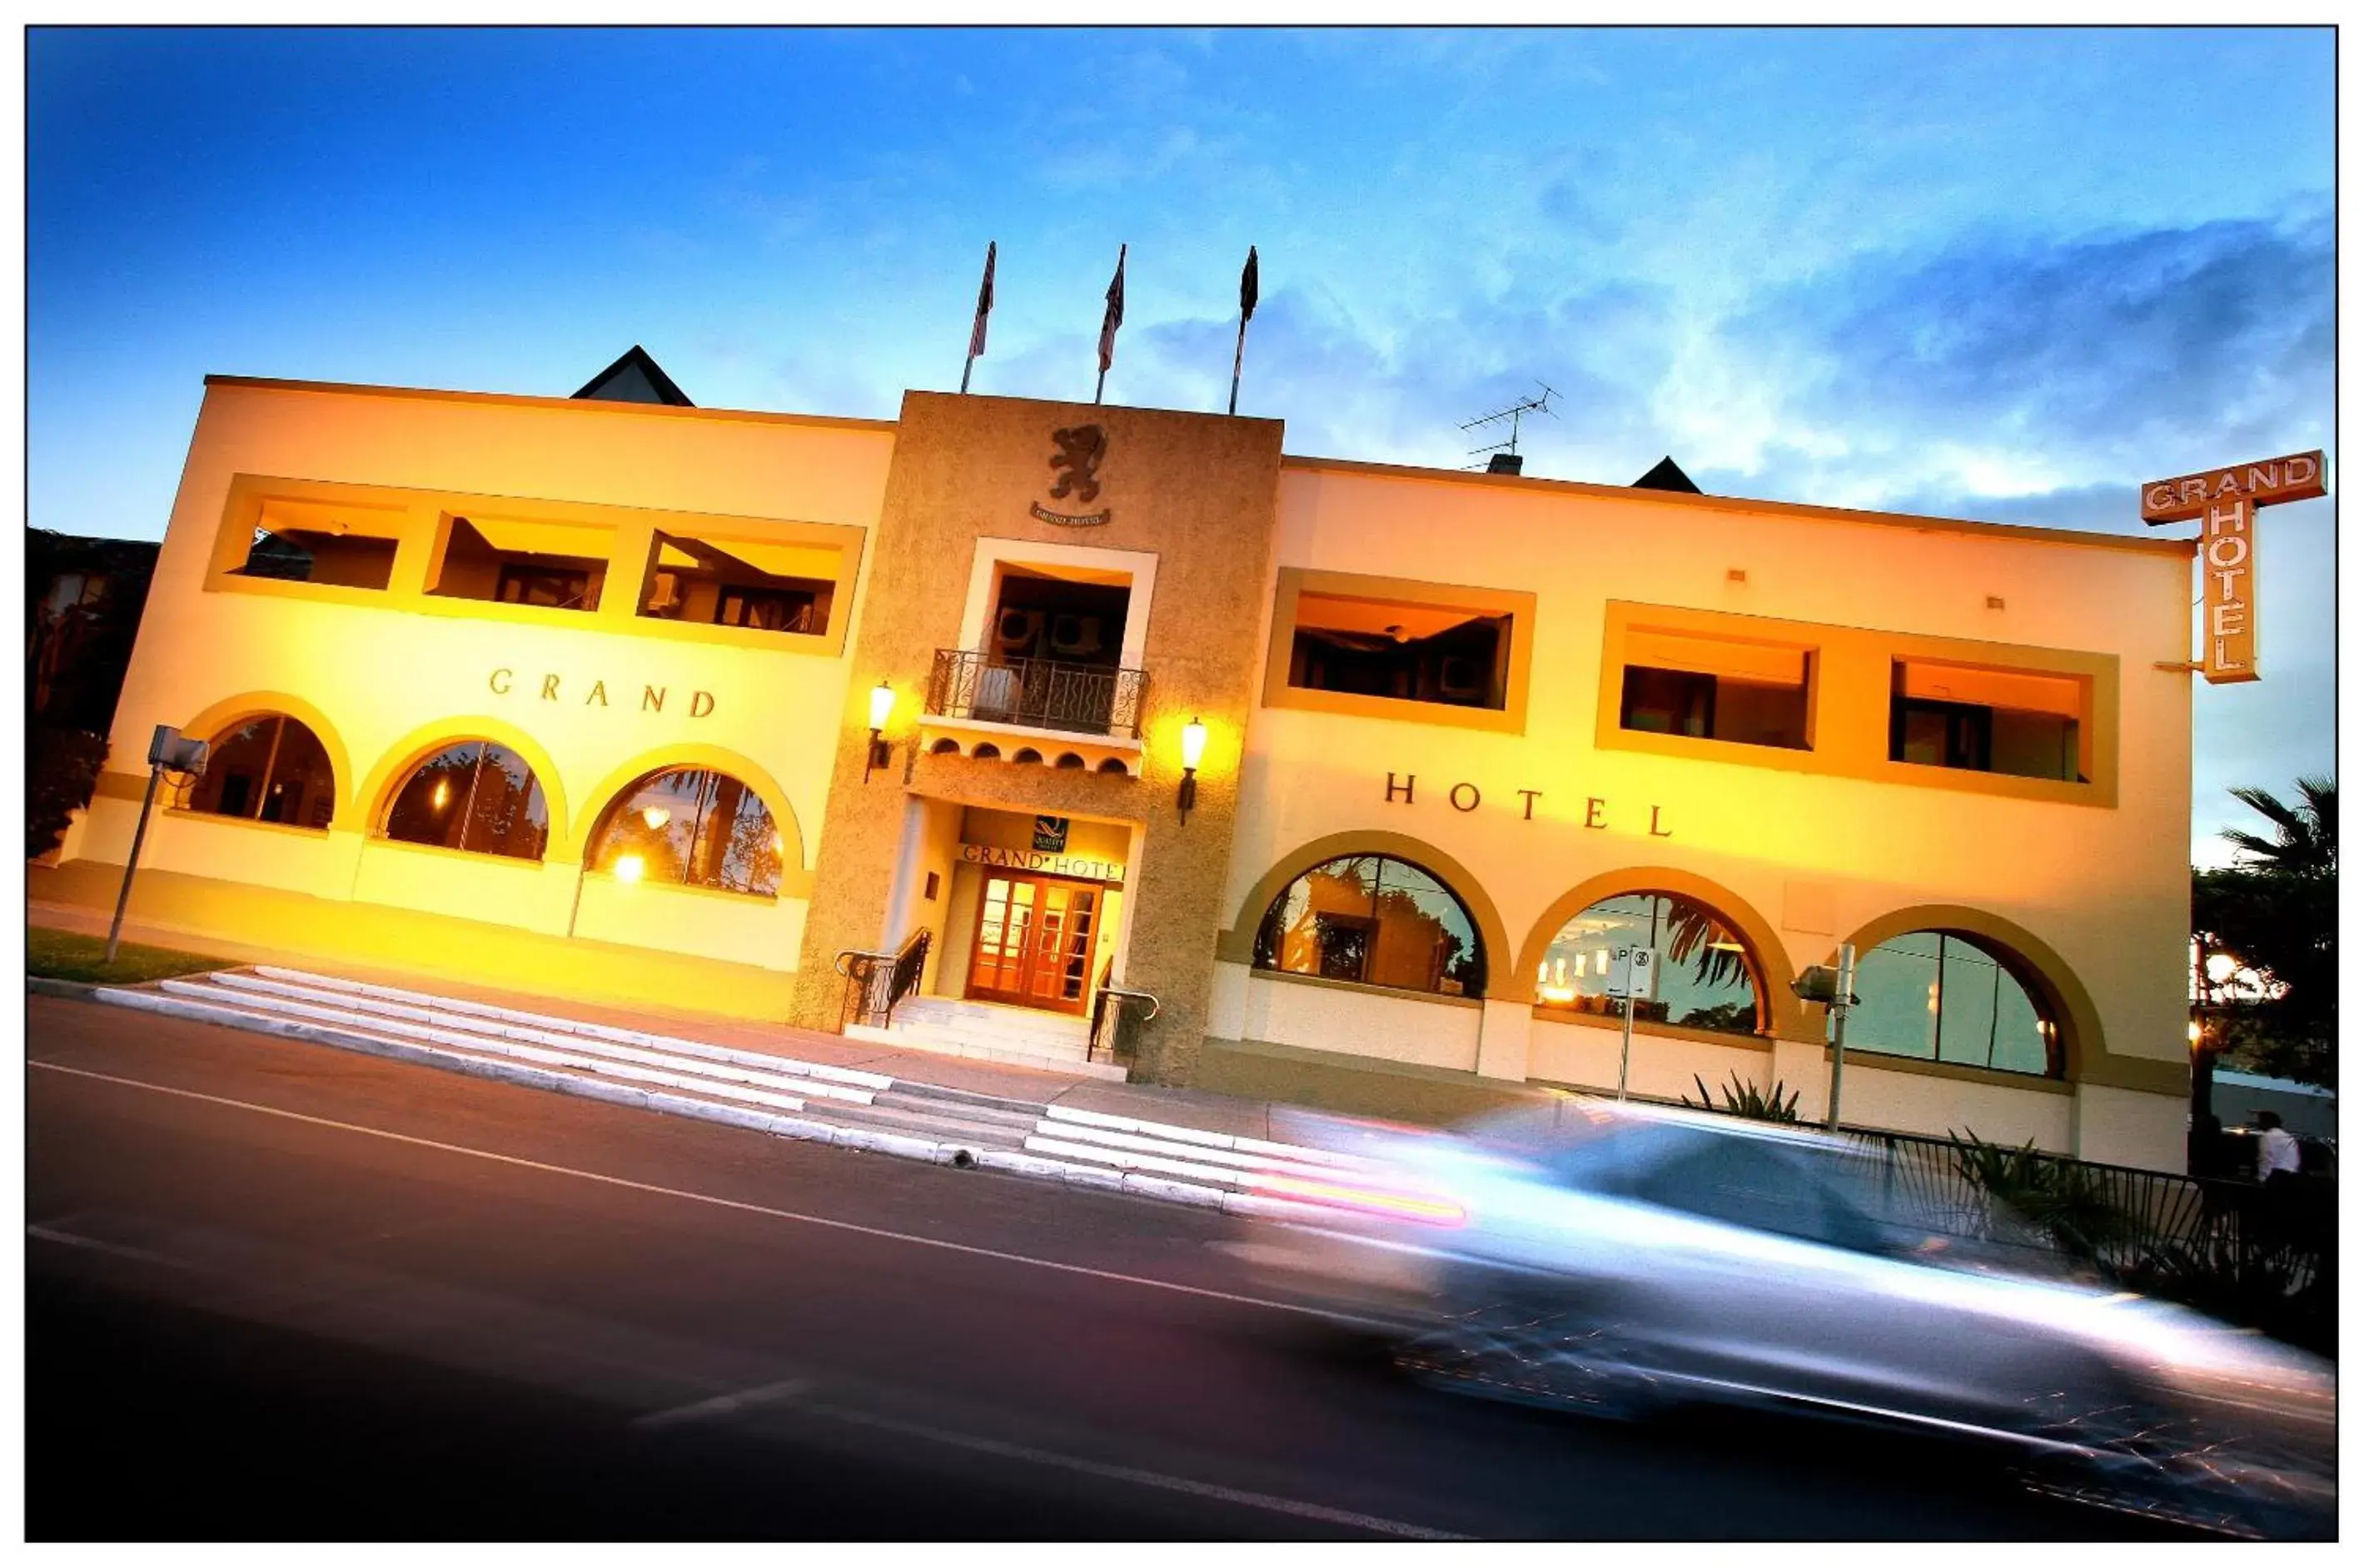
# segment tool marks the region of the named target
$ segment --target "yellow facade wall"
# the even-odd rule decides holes
[[[144,863],[310,895],[474,917],[564,938],[574,909],[584,840],[614,793],[661,766],[723,766],[764,795],[790,846],[780,900],[702,905],[585,889],[597,940],[663,950],[728,953],[771,970],[794,971],[848,660],[820,640],[653,621],[635,614],[647,530],[686,517],[728,518],[740,536],[841,540],[864,567],[894,445],[892,425],[658,407],[215,379],[207,387],[118,709],[106,779],[74,849],[84,858],[119,864],[128,846],[149,733],[158,723],[203,728],[243,711],[293,710],[315,727],[338,766],[335,830],[315,835],[167,813],[151,829]],[[620,540],[599,609],[590,614],[423,597],[431,542],[407,534],[388,591],[219,579],[220,554],[239,552],[244,506],[257,487],[357,497],[416,530],[477,496],[508,497],[506,510],[541,517],[594,517]],[[479,736],[511,744],[532,762],[552,806],[546,862],[538,868],[370,839],[407,767],[441,742]],[[840,594],[833,609],[842,645],[858,614],[859,593]]]

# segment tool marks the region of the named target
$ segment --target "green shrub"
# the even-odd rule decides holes
[[[1718,1110],[1753,1119],[1790,1123],[1798,1122],[1798,1091],[1790,1091],[1785,1101],[1782,1083],[1777,1080],[1768,1095],[1753,1082],[1742,1083],[1734,1072],[1731,1076],[1731,1084],[1722,1089],[1723,1103],[1719,1108],[1701,1077],[1694,1073],[1694,1084],[1701,1088],[1701,1099],[1693,1108]],[[1683,1105],[1693,1106],[1687,1096],[1683,1096]]]
[[[89,806],[108,749],[106,736],[83,731],[46,728],[34,729],[29,738],[26,797],[28,861],[58,848],[75,811]]]
[[[2098,1176],[2077,1162],[2057,1159],[2036,1150],[2032,1140],[2017,1149],[1985,1142],[1968,1131],[1961,1135],[1948,1134],[1957,1171],[1962,1179],[2004,1207],[2009,1217],[2024,1222],[2072,1256],[2091,1261],[2102,1247],[2131,1235],[2134,1223],[2115,1207]]]

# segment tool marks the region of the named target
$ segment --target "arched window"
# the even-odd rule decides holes
[[[1890,939],[1858,960],[1854,989],[1860,1003],[1849,1013],[1845,1045],[1857,1050],[2038,1075],[2059,1076],[2063,1062],[2057,1023],[2017,957],[1981,940],[1953,931],[1922,930]]]
[[[589,851],[589,866],[628,880],[685,884],[770,897],[777,895],[785,840],[772,815],[754,791],[736,778],[712,770],[685,769],[649,773],[614,800],[595,830]]]
[[[1621,947],[1645,947],[1658,955],[1654,996],[1634,1000],[1634,1018],[1743,1035],[1757,1034],[1763,1027],[1759,979],[1749,955],[1734,930],[1704,904],[1679,895],[1645,891],[1624,894],[1597,902],[1570,919],[1547,946],[1537,973],[1537,993],[1541,1005],[1620,1018],[1624,1003],[1608,995],[1613,957]]]
[[[1388,856],[1364,855],[1333,859],[1300,874],[1275,899],[1259,927],[1254,951],[1254,967],[1422,992],[1478,997],[1484,992],[1485,957],[1474,920],[1457,895],[1432,874],[1411,863]]]
[[[548,836],[548,810],[542,789],[529,765],[513,751],[487,740],[472,740],[452,743],[425,760],[405,779],[386,816],[385,836],[399,841],[537,861],[542,859]]]
[[[251,717],[210,738],[206,770],[188,788],[184,808],[199,812],[316,828],[329,827],[336,802],[333,773],[324,745],[302,721],[283,715],[268,714]]]

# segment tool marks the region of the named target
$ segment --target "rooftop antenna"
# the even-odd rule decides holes
[[[1547,405],[1556,391],[1537,380],[1543,395],[1521,400],[1506,407],[1461,424],[1458,428],[1466,432],[1507,419],[1511,422],[1508,439],[1469,450],[1468,456],[1487,458],[1487,462],[1465,465],[1471,470],[1482,468],[1491,472],[1517,473],[1522,464],[1518,450],[1521,419],[1529,413],[1540,413],[1558,417]]]

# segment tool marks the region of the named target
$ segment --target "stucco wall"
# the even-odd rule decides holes
[[[1275,422],[1120,407],[912,393],[905,398],[841,724],[798,995],[798,1019],[826,1028],[840,1004],[830,965],[836,951],[898,941],[908,933],[885,929],[908,792],[969,805],[1138,825],[1128,879],[1131,940],[1120,963],[1121,981],[1158,995],[1164,1011],[1143,1042],[1157,1072],[1182,1073],[1204,1032],[1208,988],[1256,661],[1255,634],[1271,575],[1272,520],[1281,429]],[[1155,554],[1157,570],[1141,658],[1145,675],[1139,778],[918,751],[914,736],[935,651],[957,645],[979,539],[1019,539]],[[1054,430],[1098,423],[1108,436],[1096,498],[1054,498]],[[897,748],[893,767],[864,780],[869,689],[884,678],[898,694],[886,737]],[[1194,810],[1184,822],[1176,810],[1181,728],[1195,715],[1210,733]],[[1075,515],[1107,510],[1107,523],[1081,528],[1039,520],[1034,506]]]
[[[574,898],[584,836],[610,796],[639,773],[666,765],[730,767],[759,788],[790,843],[782,898],[689,906],[639,887],[586,887],[585,906],[601,939],[619,945],[730,955],[773,970],[792,970],[848,662],[841,652],[711,628],[674,628],[636,616],[637,567],[611,581],[599,610],[584,614],[426,600],[427,545],[407,539],[388,592],[272,584],[207,588],[238,476],[331,484],[414,528],[447,496],[500,496],[542,508],[595,507],[603,525],[696,515],[726,517],[740,530],[823,525],[852,531],[874,526],[894,439],[891,426],[639,406],[223,381],[207,387],[119,706],[108,769],[77,851],[118,864],[128,847],[149,733],[160,722],[189,728],[239,697],[307,717],[337,762],[338,811],[332,831],[313,834],[173,813],[151,828],[146,863],[333,899],[372,901],[563,934]],[[477,735],[517,744],[535,767],[552,806],[549,851],[540,869],[374,842],[363,848],[407,759],[438,741]],[[667,693],[661,709],[643,700],[649,685]]]
[[[1245,984],[1241,1040],[1370,1056],[1382,1060],[1463,1071],[1476,1070],[1482,1010],[1473,1004],[1415,998],[1293,977],[1252,973]]]

